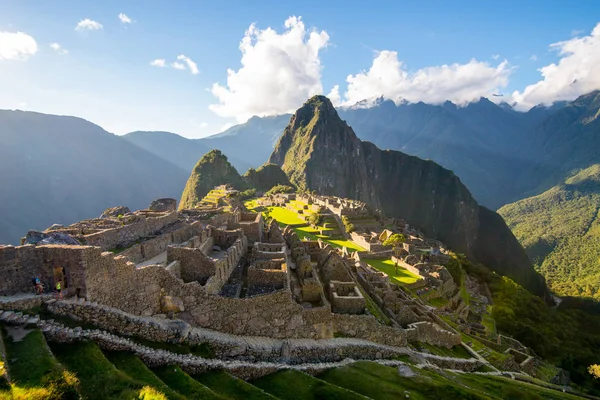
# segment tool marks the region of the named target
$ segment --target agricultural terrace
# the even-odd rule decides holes
[[[308,225],[304,219],[302,219],[298,213],[293,211],[288,208],[276,206],[264,207],[259,206],[255,198],[244,203],[248,210],[256,212],[262,212],[265,218],[269,217],[275,219],[282,228],[288,225],[290,225],[302,240],[315,240],[319,239],[335,248],[340,248],[345,247],[350,251],[365,251],[365,249],[350,240],[336,240],[330,239],[326,236],[320,234],[319,230],[327,231],[332,229],[330,228],[318,227],[314,228]],[[300,210],[306,204],[299,201],[290,201],[295,209]]]
[[[423,278],[415,274],[400,266],[398,266],[398,271],[396,274],[394,262],[390,259],[365,259],[364,261],[371,266],[376,269],[387,274],[389,278],[394,280],[398,283],[406,285],[412,284]]]

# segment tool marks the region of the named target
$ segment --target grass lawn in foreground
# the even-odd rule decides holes
[[[364,261],[376,269],[387,274],[390,278],[401,284],[411,284],[416,282],[422,278],[418,276],[404,268],[400,266],[398,268],[398,272],[396,275],[394,263],[391,259],[367,259]]]

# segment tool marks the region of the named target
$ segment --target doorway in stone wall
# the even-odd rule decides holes
[[[60,280],[62,283],[62,288],[65,289],[68,287],[68,283],[66,279],[66,272],[64,267],[63,267],[58,266],[53,268],[54,282],[54,287],[56,287],[56,285]]]

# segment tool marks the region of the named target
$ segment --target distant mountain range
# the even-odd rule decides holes
[[[100,127],[82,119],[20,111],[0,111],[0,243],[17,244],[20,237],[25,235],[29,229],[44,229],[54,223],[66,224],[100,215],[109,206],[126,205],[133,209],[146,208],[153,199],[164,197],[180,197],[189,172],[132,144],[120,137],[107,132]]]
[[[588,114],[594,110],[597,91],[570,103],[559,102],[550,107],[538,106],[525,113],[515,111],[507,104],[496,104],[485,98],[461,108],[450,102],[439,105],[421,103],[402,103],[397,105],[389,100],[379,99],[363,104],[338,109],[340,117],[352,127],[360,139],[370,141],[383,149],[397,150],[426,159],[430,159],[455,172],[481,204],[493,209],[546,189],[567,176],[573,168],[587,167],[592,162],[600,162],[600,157],[588,153],[587,139],[580,141],[563,137],[562,132],[569,124],[569,118],[576,118],[568,129],[577,130],[577,113],[589,106]],[[191,169],[197,160],[192,149],[199,152],[215,149],[221,150],[239,171],[262,165],[267,159],[277,139],[289,121],[290,114],[271,117],[253,117],[248,122],[233,127],[224,132],[204,139],[190,140],[176,136],[169,144],[155,133],[137,132],[125,136],[128,140],[177,165]],[[571,141],[568,152],[563,151],[565,143]],[[595,126],[584,128],[593,133]],[[566,156],[570,162],[562,162]],[[585,160],[580,163],[571,160]]]

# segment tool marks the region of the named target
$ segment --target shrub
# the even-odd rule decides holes
[[[240,199],[243,200],[249,199],[255,197],[256,195],[257,190],[254,188],[252,188],[241,192],[240,195]]]
[[[386,239],[383,243],[383,245],[388,246],[398,247],[400,244],[405,242],[406,240],[405,236],[402,234],[392,234],[391,236]]]
[[[342,216],[342,221],[344,226],[347,233],[350,233],[354,231],[355,229],[355,227],[346,216]]]
[[[589,366],[588,371],[595,379],[600,379],[600,365],[596,364]]]
[[[273,187],[268,191],[265,194],[265,196],[268,196],[280,193],[290,193],[294,192],[294,188],[290,186],[284,185],[280,185],[280,184]]]
[[[321,222],[321,216],[319,213],[313,212],[308,216],[308,221],[311,226],[318,226]]]

